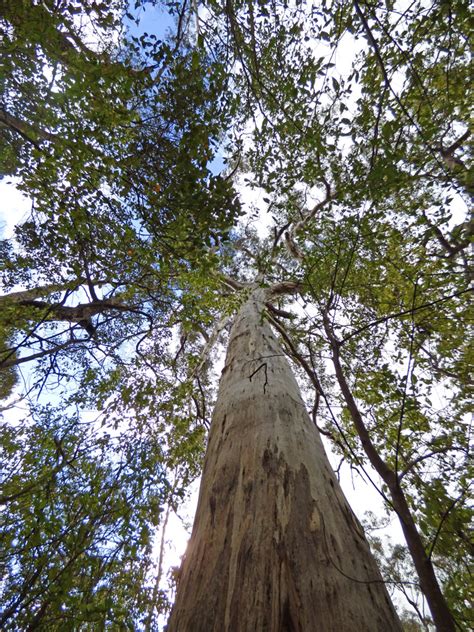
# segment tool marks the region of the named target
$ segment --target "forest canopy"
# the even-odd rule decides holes
[[[408,543],[388,550],[374,537],[372,543],[389,588],[398,587],[407,599],[406,629],[439,629],[433,604],[450,613],[456,629],[469,629],[471,529],[469,450],[472,379],[469,363],[473,173],[471,159],[469,64],[470,13],[467,1],[370,2],[202,1],[3,0],[0,7],[2,90],[0,114],[0,168],[4,182],[13,182],[29,201],[29,211],[0,242],[1,549],[0,626],[4,630],[123,629],[157,630],[172,601],[157,536],[200,472],[217,386],[216,364],[233,318],[254,285],[283,288],[265,314],[292,363],[314,421],[334,455],[380,491],[388,516],[399,516]],[[147,18],[153,10],[167,26],[158,33],[148,32]],[[431,580],[419,576],[422,564],[433,569]]]

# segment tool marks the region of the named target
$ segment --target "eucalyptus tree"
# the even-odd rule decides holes
[[[318,432],[308,414],[287,360],[264,315],[268,309],[271,322],[274,297],[296,290],[299,285],[287,282],[264,288],[258,280],[247,288],[249,294],[233,325],[210,432],[193,532],[179,578],[177,596],[167,630],[243,630],[350,630],[356,628],[367,630],[402,630],[401,626],[360,526],[345,499],[328,461]]]
[[[198,14],[195,5],[169,3],[176,16],[176,33],[163,42],[146,35],[126,43],[120,35],[122,4],[91,9],[88,3],[24,3],[4,3],[5,58],[12,61],[4,86],[3,128],[8,169],[34,201],[31,215],[2,246],[5,295],[2,300],[3,367],[8,371],[37,363],[30,379],[44,397],[56,382],[62,390],[64,416],[49,408],[28,408],[28,423],[7,426],[3,451],[10,463],[5,488],[7,627],[35,625],[57,630],[73,617],[76,625],[134,625],[156,613],[149,592],[150,527],[163,503],[197,473],[214,396],[207,353],[238,311],[209,438],[196,525],[181,575],[170,629],[235,629],[237,614],[243,630],[266,624],[277,629],[353,629],[354,620],[365,629],[386,629],[373,613],[375,607],[392,630],[400,627],[358,524],[344,500],[324,456],[317,431],[325,435],[337,453],[378,487],[389,511],[399,516],[415,571],[408,577],[387,573],[384,582],[420,584],[439,631],[468,625],[468,427],[467,300],[469,289],[469,217],[460,217],[472,192],[468,166],[467,3],[374,7],[361,3],[207,2]],[[267,238],[260,238],[249,215],[238,222],[239,208],[230,183],[233,177],[260,192],[269,226]],[[218,142],[225,144],[229,168],[225,178],[210,175],[207,165]],[[291,357],[308,401],[312,392],[312,428],[281,350]],[[102,45],[87,44],[87,25],[93,23],[102,35]],[[69,537],[86,524],[79,549]],[[101,410],[98,422],[84,415],[84,408]],[[91,572],[77,573],[85,555]],[[37,455],[32,448],[39,436],[44,445]],[[333,603],[353,614],[349,622]]]

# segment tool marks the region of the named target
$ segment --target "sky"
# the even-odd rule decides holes
[[[14,183],[14,179],[6,177],[0,180],[0,239],[7,239],[12,237],[15,225],[20,222],[25,218],[31,206],[30,200],[23,195],[16,187]]]
[[[167,34],[174,24],[174,20],[172,16],[161,7],[149,5],[133,13],[138,15],[140,22],[138,25],[136,23],[126,19],[125,23],[131,35],[138,37],[146,33],[155,35],[159,38],[164,38]]]

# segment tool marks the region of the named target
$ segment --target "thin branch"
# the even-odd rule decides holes
[[[429,458],[430,458],[439,454],[444,454],[450,451],[456,449],[451,446],[445,446],[447,447],[437,449],[429,452],[414,459],[408,463],[398,476],[400,482],[417,464],[418,464]]]
[[[295,319],[296,315],[290,312],[276,308],[270,302],[266,302],[265,304],[266,308],[270,310],[274,315],[278,317],[290,319]]]
[[[399,451],[400,453],[401,434],[403,426],[403,422],[406,406],[408,383],[412,370],[412,366],[415,334],[416,328],[415,321],[413,317],[413,310],[416,300],[417,286],[418,288],[417,282],[415,282],[412,301],[412,323],[410,335],[410,340],[407,371],[406,373],[403,393],[398,426],[397,433],[397,438],[395,450],[395,476],[400,480],[398,477]]]
[[[22,306],[35,308],[39,310],[48,310],[48,315],[46,320],[74,322],[80,323],[88,320],[93,316],[102,313],[106,310],[134,311],[131,307],[122,303],[118,298],[112,298],[79,304],[75,306],[66,306],[62,304],[51,304],[47,302],[34,300],[25,300],[17,303]]]
[[[218,277],[221,282],[225,285],[235,290],[240,290],[250,286],[251,284],[246,283],[238,281],[224,274],[219,274]]]
[[[269,296],[275,296],[283,294],[294,294],[299,292],[303,287],[301,282],[297,281],[288,281],[284,282],[276,283],[267,289]]]
[[[71,346],[89,341],[90,338],[79,339],[73,338],[63,343],[48,349],[20,358],[14,358],[10,357],[5,360],[0,362],[0,369],[5,369],[9,367],[16,366],[43,357],[57,353],[61,350]]]
[[[395,481],[395,477],[394,473],[388,465],[382,458],[372,441],[368,430],[363,419],[345,376],[340,359],[339,349],[341,344],[335,336],[328,316],[326,311],[322,311],[324,329],[328,338],[332,354],[332,359],[337,379],[342,393],[358,434],[359,438],[371,464],[389,487],[392,488]]]
[[[339,341],[339,345],[343,345],[354,336],[358,335],[364,331],[377,325],[386,322],[391,319],[412,314],[417,311],[431,307],[473,291],[473,288],[468,288],[442,298],[417,306],[379,318],[361,327],[344,337]]]
[[[462,491],[462,492],[457,498],[452,501],[444,513],[441,519],[434,537],[428,552],[428,558],[431,559],[433,552],[442,529],[443,525],[447,518],[449,514],[453,509],[458,502],[466,495],[468,490],[467,489]]]

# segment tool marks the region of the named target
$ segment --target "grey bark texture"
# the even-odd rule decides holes
[[[241,309],[233,326],[211,427],[193,532],[181,571],[175,603],[166,632],[390,632],[402,629],[359,523],[349,506],[328,461],[319,435],[307,412],[294,376],[278,342],[261,314],[269,293],[258,288]]]

